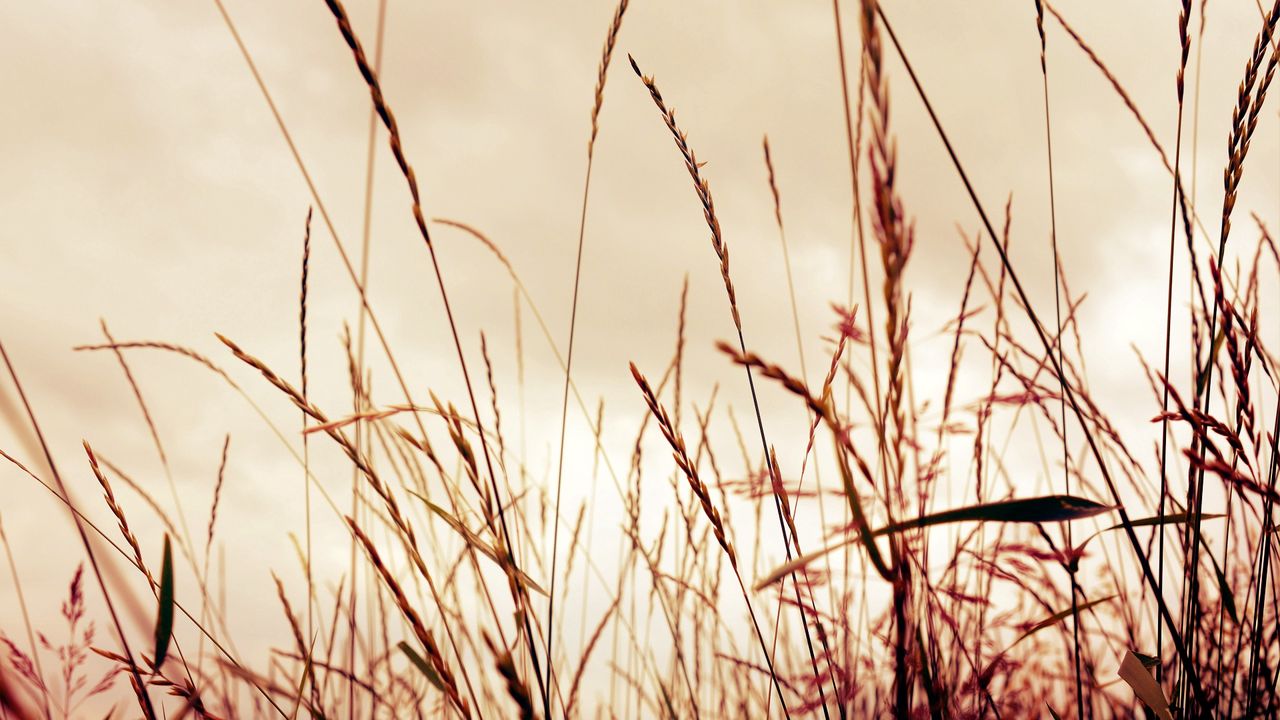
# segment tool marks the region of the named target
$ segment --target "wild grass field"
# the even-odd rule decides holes
[[[1058,1],[755,3],[571,0],[513,5],[329,0],[87,3],[59,0],[3,8],[5,76],[0,287],[0,718],[862,718],[1280,718],[1280,587],[1275,572],[1280,430],[1280,195],[1280,129],[1271,86],[1280,62],[1280,0],[1091,4]]]

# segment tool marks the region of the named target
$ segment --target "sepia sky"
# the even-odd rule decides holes
[[[80,447],[83,438],[173,510],[168,482],[127,381],[110,353],[72,352],[72,346],[102,342],[101,318],[118,340],[162,340],[192,347],[216,361],[287,431],[301,428],[296,410],[216,341],[221,332],[292,380],[298,376],[298,290],[304,219],[315,202],[214,0],[41,1],[0,5],[0,334],[72,491],[105,527],[113,527]],[[682,280],[689,277],[687,398],[702,409],[719,382],[718,407],[747,408],[744,378],[711,345],[733,331],[708,233],[685,169],[647,93],[625,61],[630,52],[672,105],[709,179],[728,245],[749,347],[797,368],[786,280],[761,149],[764,134],[772,144],[811,379],[826,369],[833,302],[847,302],[851,229],[850,183],[831,4],[775,0],[633,0],[606,85],[587,225],[574,377],[590,408],[605,398],[605,443],[622,469],[644,408],[626,367],[629,360],[658,377],[673,353]],[[511,260],[561,346],[565,343],[593,86],[613,3],[591,0],[514,3],[388,0],[382,79],[420,183],[427,215],[463,221],[486,233]],[[1156,408],[1134,350],[1155,359],[1161,353],[1171,180],[1141,129],[1099,72],[1052,19],[1046,20],[1060,251],[1078,311],[1091,387],[1141,460],[1150,458]],[[1011,254],[1037,308],[1051,317],[1053,295],[1039,46],[1032,0],[883,3],[988,211],[998,223],[1012,196]],[[334,244],[359,260],[370,115],[368,93],[324,3],[319,0],[223,0],[271,92],[339,236],[334,239],[317,211],[312,223],[310,381],[314,402],[340,417],[350,405],[342,324],[356,325],[358,300]],[[240,649],[252,657],[284,636],[269,571],[299,579],[289,534],[302,532],[301,471],[242,398],[212,373],[173,355],[136,352],[127,356],[160,432],[187,523],[202,538],[223,437],[232,436],[220,533],[225,547],[232,624],[250,634]],[[936,397],[945,381],[949,336],[938,334],[956,313],[969,261],[961,233],[980,238],[978,219],[897,57],[886,47],[902,193],[918,239],[909,268],[918,398]],[[463,408],[466,398],[427,252],[412,222],[408,193],[380,132],[376,144],[368,297],[419,401],[432,389]],[[1172,157],[1176,120],[1177,2],[1064,2],[1059,9],[1123,83]],[[1227,131],[1236,87],[1260,21],[1253,0],[1209,3],[1197,118],[1187,111],[1183,166],[1211,234],[1216,232]],[[431,227],[472,374],[481,369],[480,331],[487,333],[507,433],[519,438],[521,421],[510,278],[483,246],[454,228]],[[49,493],[8,464],[0,468],[0,512],[37,626],[57,624],[57,605],[82,554],[68,516]],[[554,474],[562,375],[527,306],[523,313],[525,432],[529,471],[539,482]],[[1236,216],[1237,236],[1251,254],[1258,234],[1248,212],[1278,223],[1275,105],[1264,110]],[[565,482],[568,511],[592,495],[590,432],[571,406]],[[762,395],[784,465],[797,466],[804,439],[803,410],[771,388]],[[0,447],[45,474],[8,376],[0,384]],[[331,584],[345,568],[349,537],[317,499],[317,566]],[[321,481],[342,499],[351,470],[326,442],[311,443]],[[162,531],[136,494],[120,492],[150,556],[158,557]],[[611,482],[599,477],[596,523],[614,548],[620,505]],[[373,336],[368,343],[375,398],[401,402]],[[0,629],[14,635],[22,627],[7,568],[0,572]],[[376,0],[353,0],[348,7],[366,48],[375,47]],[[858,3],[842,2],[851,80],[856,84]],[[648,497],[659,504],[670,486],[657,480]],[[1174,304],[1186,308],[1185,263]],[[959,391],[966,403],[986,388],[972,384]],[[1026,482],[1044,481],[1038,463],[1029,464]],[[981,262],[997,268],[989,243]]]

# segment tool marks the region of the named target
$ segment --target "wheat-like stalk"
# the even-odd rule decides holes
[[[139,570],[147,578],[149,586],[156,587],[156,581],[144,561],[140,544],[136,536],[132,531],[126,516],[113,491],[112,485],[101,469],[97,458],[88,442],[84,441],[83,446],[89,461],[90,467],[94,475],[103,491],[106,503],[116,520],[120,531],[123,537],[133,554],[133,559]]]
[[[366,534],[352,518],[346,517],[346,523],[368,555],[370,561],[390,592],[397,606],[408,622],[415,636],[424,649],[427,660],[441,681],[446,697],[464,717],[470,718],[470,711],[464,699],[460,696],[455,679],[431,633],[416,610],[410,602],[402,586],[384,562],[376,547]]]
[[[683,159],[703,211],[705,221],[711,234],[711,242],[720,264],[720,271],[728,298],[735,326],[740,332],[742,326],[735,289],[730,274],[730,260],[729,249],[724,240],[708,181],[701,172],[702,165],[688,142],[687,136],[677,124],[674,108],[668,107],[653,77],[644,75],[633,57],[629,53],[628,58],[633,70],[648,90]]]
[[[665,408],[661,405],[648,381],[632,362],[630,368],[633,378],[638,386],[647,406],[655,419],[662,434],[672,448],[673,456],[678,467],[685,476],[707,519],[711,525],[714,536],[729,558],[731,566],[737,569],[738,559],[736,551],[726,535],[724,523],[719,512],[714,505],[709,491],[699,474],[696,466],[690,458],[683,436],[675,427]]]
[[[591,113],[591,131],[588,146],[588,158],[593,156],[595,143],[599,132],[599,116],[604,102],[604,89],[611,60],[621,28],[623,17],[629,5],[629,0],[620,0],[617,6],[607,33],[598,67],[597,80],[594,92],[594,101]]]
[[[697,466],[690,458],[683,436],[673,425],[670,417],[647,380],[635,365],[630,363],[631,372],[652,415],[656,420],[663,435],[672,449],[673,458],[687,481],[711,526],[713,535],[729,559],[731,568],[740,587],[772,680],[785,714],[790,717],[780,680],[774,666],[773,654],[761,630],[739,569],[737,553],[727,535],[723,519],[713,503],[709,490],[698,473]]]

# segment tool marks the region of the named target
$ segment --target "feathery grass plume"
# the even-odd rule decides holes
[[[446,409],[438,397],[432,391],[431,396],[437,412],[445,421],[450,438],[461,460],[463,469],[472,487],[483,502],[483,515],[486,525],[498,536],[498,529],[495,525],[494,498],[481,481],[474,452],[464,432],[461,419],[452,403]]]
[[[677,319],[676,346],[673,360],[674,390],[673,408],[674,422],[677,428],[681,427],[681,415],[684,395],[683,386],[687,320],[689,278],[687,272],[683,277]]]
[[[28,657],[10,640],[0,632],[0,645],[7,649],[7,657],[0,656],[0,678],[11,672],[14,679],[22,682],[14,688],[27,691],[24,695],[36,695],[42,702],[48,718],[57,715],[68,718],[78,716],[87,701],[112,689],[117,675],[124,671],[125,665],[110,667],[99,679],[92,681],[88,674],[95,633],[95,622],[87,617],[86,599],[83,586],[84,566],[82,562],[76,568],[68,585],[66,599],[60,603],[60,615],[65,625],[65,642],[55,646],[46,634],[39,633],[40,646],[46,651],[56,656],[59,662],[56,682],[46,685],[34,667],[32,657]],[[25,705],[15,704],[15,708],[25,717],[28,709]],[[7,707],[0,701],[0,717]],[[18,700],[16,693],[11,699]],[[38,661],[38,654],[32,654]]]
[[[201,575],[205,580],[206,592],[202,593],[202,601],[201,614],[202,621],[207,620],[209,616],[208,597],[208,582],[209,566],[216,522],[220,504],[228,457],[231,434],[225,435],[210,508],[209,518],[206,530],[206,538]],[[202,634],[197,655],[197,676],[203,667],[204,653],[204,638]]]
[[[896,466],[900,474],[904,472],[903,440],[906,432],[905,411],[902,406],[903,386],[902,367],[906,350],[906,302],[903,289],[903,276],[914,242],[914,225],[905,219],[901,200],[896,189],[897,165],[896,143],[889,128],[890,106],[888,81],[883,69],[881,42],[875,20],[876,1],[864,0],[862,4],[862,38],[865,57],[865,75],[871,101],[871,124],[872,134],[870,159],[874,208],[873,224],[880,247],[883,273],[883,297],[886,314],[885,329],[889,352],[888,361],[886,408],[892,415],[897,433],[895,442]]]
[[[906,493],[901,491],[906,473],[905,443],[908,430],[904,405],[904,381],[903,372],[909,323],[909,302],[903,294],[903,274],[912,249],[914,228],[906,219],[896,188],[897,163],[895,142],[890,135],[890,103],[887,77],[884,73],[881,42],[876,20],[877,0],[861,0],[861,22],[865,77],[871,100],[871,124],[872,134],[870,159],[874,205],[873,226],[880,247],[883,272],[883,295],[886,317],[884,321],[888,355],[886,392],[879,430],[880,453],[889,461],[883,477],[886,509],[892,522],[895,512],[905,511]],[[909,712],[909,697],[913,681],[908,664],[910,638],[914,635],[906,609],[912,601],[910,564],[901,560],[902,548],[898,538],[890,538],[890,553],[897,572],[893,581],[895,675],[894,708],[899,717]],[[895,483],[899,490],[896,503],[891,489]],[[894,435],[889,438],[889,417],[893,422]]]
[[[568,553],[567,554],[564,575],[567,578],[572,577],[572,572],[574,568],[574,560],[579,552],[585,554],[589,551],[582,547],[580,541],[581,532],[584,526],[584,521],[586,516],[587,504],[584,503],[579,506],[579,511],[572,530]]]
[[[860,265],[864,305],[870,327],[874,327],[875,322],[862,213],[861,175],[860,169],[863,145],[863,122],[867,76],[866,68],[867,56],[864,48],[859,57],[857,114],[851,110],[847,62],[844,44],[844,34],[839,0],[832,0],[833,17],[840,78],[841,95],[850,179],[852,225],[847,299],[846,305],[854,306],[854,286],[855,264]],[[881,391],[877,340],[874,332],[868,335],[874,391],[878,398]],[[846,405],[851,405],[851,382],[846,388]]]
[[[616,8],[604,43],[600,61],[598,67],[597,80],[594,93],[594,102],[591,114],[591,132],[588,144],[588,158],[594,154],[594,147],[599,131],[599,116],[603,105],[605,85],[609,66],[621,28],[622,21],[629,4],[629,0],[620,0]]]
[[[798,534],[795,523],[790,501],[785,485],[782,480],[781,471],[777,460],[776,449],[771,446],[769,455],[767,459],[767,473],[769,477],[771,490],[774,496],[778,498],[782,505],[782,510],[788,527],[795,538]]]
[[[1243,171],[1244,164],[1269,86],[1275,74],[1280,57],[1280,45],[1273,50],[1264,70],[1261,65],[1267,49],[1272,46],[1277,24],[1280,19],[1280,3],[1276,3],[1269,14],[1263,18],[1263,24],[1245,68],[1244,76],[1238,90],[1236,106],[1233,111],[1228,149],[1228,163],[1224,173],[1224,197],[1221,224],[1219,258],[1221,262],[1222,250],[1231,228],[1231,217]]]
[[[505,463],[506,445],[502,430],[502,418],[498,400],[497,386],[495,381],[493,365],[489,352],[485,333],[481,331],[480,336],[480,341],[482,357],[485,368],[488,387],[490,391],[491,404],[490,408],[493,415],[494,428],[493,433],[498,442],[498,449],[499,467],[503,469],[504,478],[508,480],[508,487],[510,492],[509,478],[505,478],[507,473]]]
[[[224,483],[231,437],[229,433],[225,436],[212,499],[206,537],[206,567],[208,560],[208,548],[212,545],[217,517]]]
[[[729,559],[732,567],[737,568],[738,562],[737,553],[725,533],[725,527],[720,514],[714,505],[708,489],[700,477],[695,465],[689,457],[683,436],[674,426],[664,407],[660,404],[654,391],[648,381],[632,362],[630,368],[633,378],[639,387],[646,404],[664,437],[673,450],[673,457],[681,471],[685,476],[704,513],[711,525],[715,539],[725,552]]]
[[[96,345],[92,344],[75,346],[71,349],[78,351],[114,350],[131,349],[151,349],[164,351],[186,357],[202,365],[223,379],[234,388],[238,388],[237,384],[230,378],[222,368],[218,366],[205,356],[190,348],[172,343],[157,341],[141,341],[113,342]]]

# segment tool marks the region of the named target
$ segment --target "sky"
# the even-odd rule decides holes
[[[223,348],[213,333],[228,336],[289,378],[298,377],[298,291],[304,220],[316,203],[214,0],[49,1],[0,5],[0,250],[0,333],[69,487],[92,517],[111,525],[80,445],[85,439],[173,509],[168,480],[126,380],[111,354],[72,351],[103,340],[101,321],[118,340],[162,340],[192,347],[224,367],[282,428],[299,428],[296,410]],[[743,378],[712,346],[733,330],[701,211],[680,158],[626,54],[654,77],[705,166],[728,243],[749,346],[793,368],[797,362],[784,267],[760,145],[766,134],[772,146],[811,378],[824,369],[835,303],[849,296],[850,186],[831,5],[823,2],[635,0],[626,17],[605,91],[586,228],[573,378],[590,406],[605,398],[606,446],[621,468],[644,410],[626,363],[657,377],[673,352],[682,283],[689,279],[687,396],[702,409],[717,382],[720,407],[748,408]],[[431,218],[452,218],[483,230],[509,257],[562,348],[566,339],[592,92],[611,2],[451,3],[387,0],[381,76]],[[1086,297],[1079,315],[1092,387],[1135,448],[1149,456],[1154,407],[1135,352],[1154,359],[1161,351],[1171,180],[1148,140],[1103,77],[1052,19],[1046,21],[1059,246],[1072,292]],[[994,0],[959,3],[892,0],[884,5],[987,209],[997,216],[1011,197],[1012,257],[1039,310],[1053,303],[1043,96],[1033,2]],[[223,1],[281,114],[338,236],[316,214],[312,224],[309,373],[314,400],[337,415],[350,403],[341,333],[357,319],[358,301],[335,247],[360,257],[370,119],[369,95],[327,9],[320,0]],[[241,397],[209,372],[174,356],[136,352],[128,358],[158,428],[187,522],[201,534],[225,435],[231,436],[222,518],[232,623],[246,632],[249,655],[285,638],[269,572],[299,577],[289,535],[302,529],[300,470]],[[979,237],[979,222],[897,58],[886,51],[903,200],[918,237],[908,273],[921,395],[938,394],[950,344],[938,331],[956,313],[969,258],[960,233]],[[369,299],[415,392],[466,400],[428,254],[412,223],[408,193],[379,132],[370,213]],[[1062,3],[1060,10],[1120,79],[1171,155],[1176,125],[1177,2]],[[1187,113],[1183,165],[1209,227],[1216,228],[1229,113],[1260,15],[1253,1],[1209,3],[1199,79],[1199,114]],[[465,233],[433,223],[432,233],[468,361],[480,368],[480,332],[486,333],[508,432],[521,424],[511,280],[490,254]],[[56,624],[58,603],[82,554],[68,516],[48,492],[8,465],[0,469],[0,513],[37,627]],[[561,386],[559,365],[524,308],[524,441],[532,475],[554,474]],[[1247,167],[1235,226],[1250,252],[1257,237],[1248,210],[1277,223],[1277,125],[1267,109]],[[598,528],[621,522],[617,493],[605,478],[591,479],[591,438],[581,413],[570,407],[565,473],[568,508],[595,494]],[[0,448],[44,471],[7,376],[0,384]],[[318,567],[331,583],[344,568],[347,537],[331,512],[317,523]],[[157,556],[162,531],[136,495],[121,493],[149,556]],[[802,427],[803,410],[771,388],[761,398],[775,426]],[[0,571],[0,630],[18,635],[21,624],[8,569]],[[377,1],[353,0],[348,8],[367,49],[375,48]],[[350,474],[330,447],[316,448],[322,482],[339,494]],[[369,341],[375,394],[396,403],[387,366]],[[843,2],[849,59],[856,69],[858,8]],[[796,463],[803,430],[779,434],[782,453]],[[1176,306],[1185,314],[1186,284],[1175,287]]]

